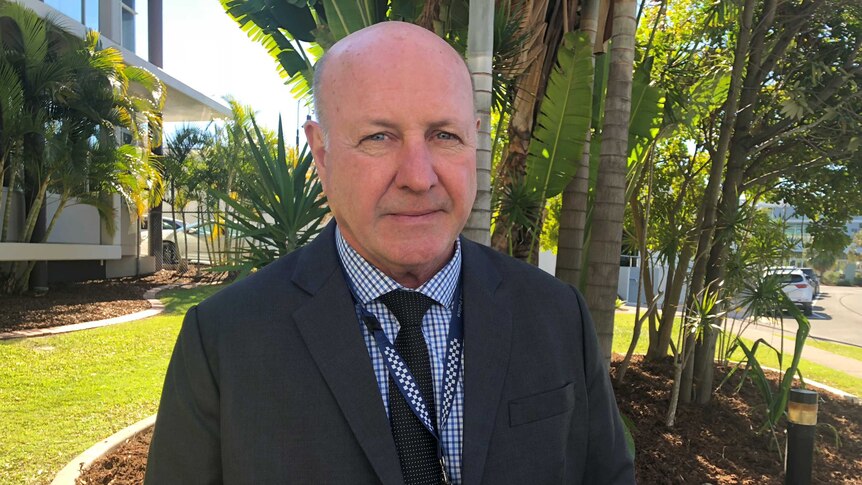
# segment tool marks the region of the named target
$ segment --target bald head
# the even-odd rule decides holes
[[[315,65],[312,94],[316,116],[322,129],[326,134],[331,100],[337,100],[338,91],[336,85],[340,82],[349,82],[356,69],[369,68],[383,75],[388,69],[409,68],[404,61],[419,61],[446,66],[464,88],[472,92],[472,81],[469,70],[463,58],[447,43],[433,32],[409,23],[390,21],[376,24],[353,33],[335,43]]]

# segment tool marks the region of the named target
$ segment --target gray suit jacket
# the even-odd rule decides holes
[[[188,311],[167,372],[149,457],[146,484],[401,484],[402,480],[397,452],[369,357],[339,263],[332,224],[307,247],[282,258],[249,277],[230,286]],[[465,398],[462,472],[464,484],[610,484],[635,482],[632,462],[627,453],[620,418],[584,300],[575,289],[536,269],[462,238],[465,327]]]

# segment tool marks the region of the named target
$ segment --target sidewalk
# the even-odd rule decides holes
[[[862,380],[862,361],[857,360],[839,355],[807,345],[803,349],[803,358],[810,361],[848,374]],[[756,324],[748,327],[742,335],[747,338],[753,340],[761,338],[776,347],[780,344],[779,340],[782,336],[781,328],[768,324]],[[789,328],[785,328],[783,336],[786,340],[785,349],[789,344],[792,351],[796,329],[794,325]],[[813,337],[809,336],[808,341]]]

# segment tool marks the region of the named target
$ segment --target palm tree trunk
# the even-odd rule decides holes
[[[525,172],[527,154],[535,121],[535,113],[540,101],[540,92],[542,88],[544,67],[543,63],[547,56],[549,36],[546,20],[548,0],[535,0],[524,4],[525,17],[521,23],[521,29],[531,35],[525,43],[528,47],[522,50],[515,65],[522,66],[523,71],[517,77],[507,131],[508,144],[497,167],[493,192],[498,195],[503,187],[511,186],[515,181],[522,178]],[[512,227],[505,214],[497,214],[494,233],[491,238],[491,246],[499,251],[510,254],[515,254],[515,248],[523,245],[516,242],[523,239],[524,227]]]
[[[45,232],[44,237],[42,242],[45,242],[51,233],[55,225],[68,202],[69,196],[65,193],[60,196],[57,207]]]
[[[586,290],[586,300],[595,321],[601,352],[606,362],[610,362],[617,284],[619,277],[619,262],[624,212],[628,150],[628,139],[634,54],[634,37],[636,26],[636,2],[632,0],[620,0],[614,4],[613,35],[603,129],[600,162],[590,238],[590,249]]]
[[[492,91],[492,68],[494,21],[494,0],[470,0],[468,35],[467,60],[474,86],[474,102],[480,122],[477,144],[477,158],[476,162],[477,178],[477,193],[470,216],[463,232],[466,237],[486,246],[490,245],[491,191],[491,165],[492,161],[490,115]]]
[[[559,224],[558,248],[555,275],[560,279],[583,289],[580,285],[583,260],[584,233],[586,224],[587,215],[589,180],[590,140],[590,133],[588,130],[581,162],[572,181],[564,188]],[[581,8],[580,30],[586,33],[591,43],[595,44],[597,33],[600,0],[582,0]],[[592,60],[593,68],[595,68],[595,59]]]
[[[10,165],[10,169],[9,182],[6,194],[5,203],[2,219],[2,223],[0,223],[0,242],[7,241],[9,238],[8,231],[9,223],[11,216],[11,208],[13,200],[14,189],[17,175],[17,165],[13,161]]]

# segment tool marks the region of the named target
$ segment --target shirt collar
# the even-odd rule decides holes
[[[338,255],[344,269],[357,294],[356,298],[360,299],[360,303],[366,305],[388,292],[398,289],[408,289],[386,275],[360,255],[343,237],[336,224],[336,243]],[[461,271],[461,251],[460,240],[456,238],[454,255],[446,265],[429,280],[415,290],[431,298],[444,307],[452,309],[454,294]]]

